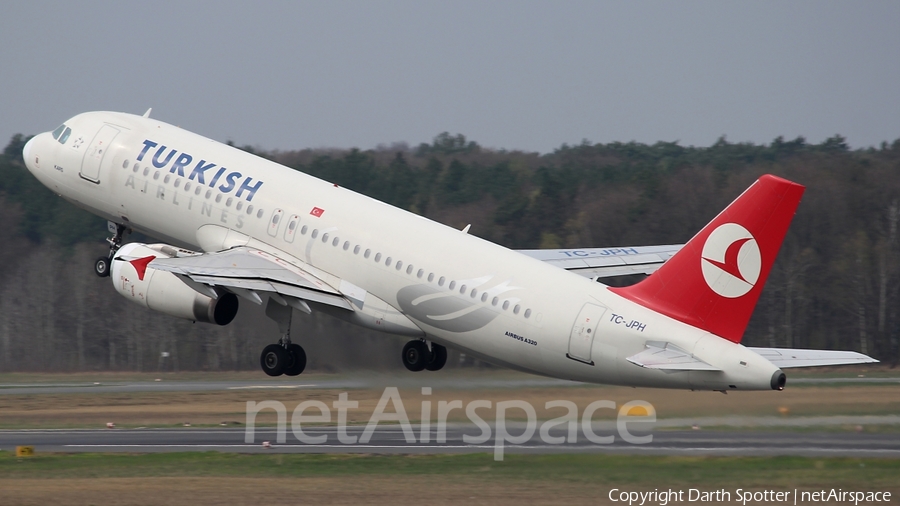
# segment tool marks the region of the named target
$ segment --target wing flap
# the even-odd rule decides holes
[[[701,370],[718,371],[719,369],[703,361],[684,350],[668,342],[658,342],[650,341],[645,344],[645,350],[626,359],[630,362],[644,368],[653,369],[679,371]]]
[[[228,288],[242,295],[249,295],[254,302],[260,300],[256,292],[275,294],[305,301],[316,302],[349,310],[353,310],[351,303],[339,292],[318,278],[298,267],[278,257],[257,249],[246,247],[237,247],[228,250],[191,256],[167,258],[156,258],[150,264],[151,268],[174,273],[194,289],[203,293],[196,285]]]
[[[820,366],[878,363],[879,361],[860,353],[849,351],[767,348],[754,348],[749,349],[781,368],[813,367]]]

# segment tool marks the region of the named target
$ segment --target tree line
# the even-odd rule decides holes
[[[442,134],[414,148],[401,143],[375,149],[266,151],[246,146],[242,149],[457,228],[472,224],[471,233],[511,248],[612,247],[685,242],[760,175],[770,172],[806,185],[806,193],[743,340],[746,345],[857,350],[896,365],[900,330],[900,272],[897,227],[900,216],[900,140],[865,149],[851,150],[840,135],[818,144],[778,138],[768,144],[732,143],[723,137],[709,147],[682,146],[675,142],[564,145],[548,154],[488,149],[460,135]],[[235,322],[223,328],[185,322],[147,311],[120,298],[106,280],[93,276],[91,259],[106,252],[104,221],[66,203],[40,184],[25,168],[20,155],[27,137],[16,134],[0,156],[0,371],[155,370],[231,370],[256,368],[259,349],[277,338],[277,329],[259,308],[245,302]],[[398,368],[401,339],[370,332],[316,313],[295,318],[294,333],[307,350],[311,369]],[[474,363],[454,353],[451,365]]]

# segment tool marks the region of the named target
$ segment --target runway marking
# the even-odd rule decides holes
[[[279,388],[284,389],[291,389],[307,387],[316,387],[316,384],[302,384],[300,385],[259,385],[241,386],[237,386],[227,387],[228,390],[234,390],[257,389],[275,389]]]

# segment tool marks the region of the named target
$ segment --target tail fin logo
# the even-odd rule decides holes
[[[716,228],[707,238],[701,254],[701,266],[704,279],[709,287],[720,296],[728,298],[738,298],[748,293],[755,285],[759,279],[762,262],[760,250],[756,240],[747,229],[737,223],[725,223]]]

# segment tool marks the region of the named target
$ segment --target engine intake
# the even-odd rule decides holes
[[[130,243],[121,247],[114,257],[111,267],[111,278],[116,290],[126,298],[146,308],[179,318],[221,325],[226,325],[232,321],[237,313],[239,306],[237,297],[229,292],[220,293],[217,299],[199,293],[182,281],[173,273],[154,269],[147,265],[150,261],[149,257],[170,258],[181,252],[187,254],[193,253],[166,245],[149,245],[138,243]]]

